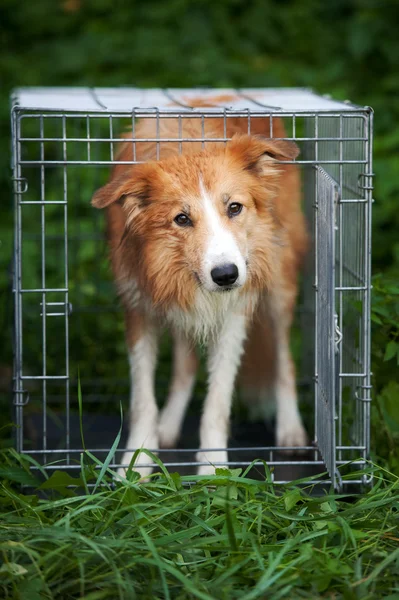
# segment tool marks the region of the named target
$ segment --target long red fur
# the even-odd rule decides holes
[[[128,314],[126,323],[128,343],[140,336],[141,308],[132,309],[125,285],[134,278],[152,311],[160,315],[174,305],[188,311],[193,304],[198,283],[192,268],[201,258],[201,228],[176,230],[172,225],[174,216],[181,210],[182,198],[187,197],[194,210],[198,201],[198,171],[202,175],[205,187],[219,194],[229,193],[238,187],[245,190],[250,216],[242,227],[250,240],[252,252],[247,281],[241,292],[255,290],[261,297],[249,326],[240,376],[243,383],[253,388],[261,388],[273,379],[275,364],[275,344],[272,323],[262,298],[272,286],[278,285],[287,320],[291,321],[297,293],[297,275],[309,242],[300,203],[300,179],[298,167],[292,164],[277,164],[274,159],[292,160],[297,152],[294,144],[270,139],[270,118],[251,118],[251,136],[248,136],[248,119],[238,118],[215,118],[202,120],[197,118],[161,119],[157,127],[155,119],[141,119],[136,127],[134,141],[131,133],[125,134],[118,157],[118,161],[147,161],[133,166],[115,164],[109,183],[94,194],[93,205],[107,210],[107,226],[113,272]],[[219,142],[162,142],[162,138],[201,138],[233,138],[225,145]],[[285,131],[281,119],[273,119],[273,138],[285,138]],[[139,140],[158,136],[160,140],[158,147],[160,161],[156,163],[157,153],[156,143]],[[193,105],[205,106],[199,98]]]

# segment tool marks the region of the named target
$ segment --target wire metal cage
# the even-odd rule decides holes
[[[127,365],[121,316],[109,269],[101,215],[90,207],[91,194],[108,179],[124,131],[132,129],[133,162],[138,162],[140,143],[151,141],[135,138],[135,123],[143,117],[155,119],[157,158],[162,158],[162,143],[175,142],[181,152],[185,143],[183,119],[200,118],[202,134],[197,141],[201,149],[209,142],[227,143],[228,120],[237,116],[247,119],[249,134],[254,119],[270,118],[271,138],[274,119],[283,120],[287,138],[296,142],[302,151],[296,162],[302,166],[304,208],[314,242],[302,283],[301,302],[292,340],[300,374],[298,384],[305,408],[307,428],[313,443],[294,457],[275,447],[272,434],[259,424],[242,432],[240,419],[233,423],[228,466],[247,466],[254,460],[253,469],[267,461],[276,484],[307,475],[315,475],[315,482],[331,483],[337,488],[368,483],[367,476],[358,473],[369,453],[370,377],[370,278],[373,111],[321,97],[302,89],[238,90],[140,90],[133,88],[20,88],[12,96],[12,159],[15,200],[15,240],[13,289],[15,301],[13,403],[16,426],[16,449],[35,457],[47,469],[78,469],[82,443],[79,435],[78,380],[82,388],[85,411],[86,444],[100,459],[105,457],[118,430],[118,401],[128,399]],[[189,416],[185,448],[157,452],[168,468],[193,473],[197,440],[190,424],[196,414]],[[156,386],[159,398],[164,396],[168,374],[168,343],[164,342]],[[178,119],[177,136],[167,140],[159,136],[159,122],[165,118]],[[206,135],[208,121],[223,117],[226,135],[216,140]],[[190,97],[220,98],[213,108],[190,108]],[[119,448],[112,464],[118,465],[124,449]],[[203,391],[200,382],[195,394],[200,398]],[[325,471],[329,474],[319,479],[318,474]]]

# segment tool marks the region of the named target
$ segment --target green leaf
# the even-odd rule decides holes
[[[34,579],[26,578],[18,582],[18,589],[20,596],[20,600],[42,600],[45,596],[45,589],[44,591],[45,583],[38,577]]]
[[[389,311],[388,307],[384,306],[374,306],[373,309],[373,313],[376,313],[385,317],[388,318],[391,316]]]
[[[395,432],[399,432],[399,383],[395,381],[390,381],[383,389],[381,393],[378,397],[378,402],[380,403],[385,422],[391,431]]]
[[[324,520],[316,520],[314,523],[314,529],[319,530],[323,530],[327,528],[328,528],[328,522]]]
[[[289,512],[301,499],[301,494],[300,489],[296,488],[287,493],[284,497],[284,502],[286,511]]]
[[[4,480],[15,482],[22,485],[25,485],[36,488],[40,486],[40,481],[36,478],[28,471],[20,467],[14,466],[9,466],[5,467],[0,467],[0,478]]]
[[[0,568],[0,575],[4,573],[6,573],[14,577],[18,577],[24,575],[28,572],[26,568],[21,565],[17,563],[11,562],[7,562],[9,563],[3,563],[1,567]]]
[[[170,473],[170,477],[173,481],[177,490],[181,490],[183,487],[180,474],[176,472],[172,472],[174,473]]]
[[[55,490],[64,495],[70,495],[72,492],[66,488],[70,487],[75,488],[84,487],[84,483],[83,479],[79,477],[77,478],[73,477],[66,472],[60,470],[56,470],[45,482],[40,485],[39,489],[44,490]]]
[[[216,467],[215,470],[215,475],[219,477],[231,477],[232,473],[228,468]]]
[[[390,294],[395,295],[399,295],[399,287],[394,285],[387,285],[386,287],[386,291]],[[399,134],[399,129],[398,132]]]
[[[379,325],[382,325],[382,320],[376,315],[372,312],[371,315],[371,321]]]
[[[384,361],[388,361],[395,357],[396,356],[398,351],[399,351],[399,345],[396,341],[392,340],[387,344],[384,357]]]
[[[327,590],[330,585],[332,577],[331,573],[326,573],[320,576],[317,576],[317,591],[321,593]]]
[[[321,510],[325,513],[331,513],[335,512],[335,509],[331,502],[325,501],[327,502],[322,502],[320,506]]]

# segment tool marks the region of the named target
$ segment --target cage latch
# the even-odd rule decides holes
[[[338,315],[336,314],[334,315],[335,329],[335,352],[338,353],[339,351],[339,345],[341,344],[343,336],[338,324]]]
[[[12,177],[12,180],[14,184],[14,189],[15,193],[19,194],[23,194],[27,192],[28,188],[28,182],[26,178],[24,177]]]
[[[47,302],[44,304],[45,310],[43,314],[43,304],[44,303],[40,302],[41,310],[40,316],[46,315],[47,316],[67,316],[71,315],[72,311],[72,304],[68,302],[62,301],[64,302]]]

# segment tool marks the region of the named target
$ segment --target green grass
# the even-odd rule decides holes
[[[40,471],[30,471],[28,459],[10,449],[0,453],[0,547],[3,564],[0,568],[0,597],[29,600],[83,598],[87,600],[140,598],[169,599],[286,599],[307,598],[356,599],[399,598],[399,479],[380,467],[374,467],[374,488],[356,498],[333,494],[311,495],[312,486],[273,486],[266,466],[264,481],[255,481],[234,471],[219,471],[214,477],[198,478],[189,486],[187,478],[164,471],[143,485],[133,471],[127,480],[117,480],[109,467],[101,468],[88,453],[82,455],[80,472],[74,478],[60,470],[44,481]],[[34,491],[28,495],[21,492],[20,483],[31,486]]]

